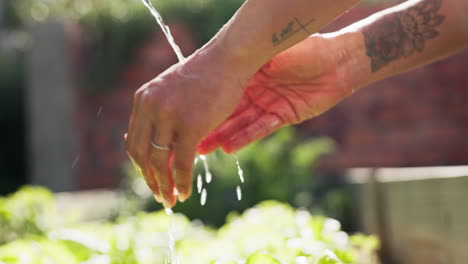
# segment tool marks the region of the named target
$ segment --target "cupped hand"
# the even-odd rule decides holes
[[[235,109],[253,72],[249,74],[240,67],[236,67],[235,63],[219,52],[214,51],[209,47],[196,52],[183,63],[175,65],[157,77],[141,87],[135,94],[133,108],[129,123],[127,141],[127,149],[129,156],[145,179],[158,201],[163,203],[165,207],[171,207],[176,203],[177,197],[182,201],[190,197],[192,186],[192,169],[197,146],[201,139],[228,117]]]
[[[198,153],[205,154],[221,147],[228,153],[234,152],[254,141],[266,136],[283,126],[299,123],[305,120],[319,115],[335,105],[341,100],[353,92],[357,86],[350,75],[348,55],[343,47],[343,43],[334,37],[326,37],[318,34],[312,36],[287,50],[275,56],[256,73],[250,81],[246,90],[238,106],[233,114],[203,140],[198,147]]]

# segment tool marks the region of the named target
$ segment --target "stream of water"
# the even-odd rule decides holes
[[[162,17],[156,9],[155,9],[150,0],[141,0],[144,5],[149,9],[151,13],[154,17],[164,33],[169,43],[177,56],[177,57],[180,62],[184,62],[185,58],[182,53],[179,47],[175,42],[173,37],[168,26],[164,23],[164,21]]]
[[[184,63],[185,59],[178,45],[176,44],[174,39],[168,26],[164,22],[163,18],[159,13],[154,7],[151,0],[140,0],[149,10],[156,20],[166,37],[170,45],[174,51],[180,63]],[[166,264],[181,264],[175,250],[175,244],[173,228],[173,221],[169,220],[168,234],[169,250],[168,255],[165,261]],[[199,156],[195,158],[194,163],[195,165],[199,159],[202,160],[205,171],[205,180],[208,185],[212,180],[212,175],[209,169],[207,157],[203,155],[199,155]],[[203,186],[203,180],[200,174],[197,177],[197,189],[198,193],[201,193],[200,202],[202,206],[206,203],[207,195],[207,190]],[[245,182],[244,181],[243,172],[240,166],[238,158],[235,154],[234,156],[236,161],[237,170],[241,183]],[[236,192],[238,200],[242,200],[242,192],[239,184],[236,188]],[[173,211],[167,207],[165,210],[167,215],[170,217],[173,215]],[[100,114],[101,110],[100,110],[98,115]]]

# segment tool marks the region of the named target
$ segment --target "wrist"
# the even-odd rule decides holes
[[[336,45],[334,51],[334,53],[339,55],[337,67],[341,68],[340,72],[342,72],[343,78],[347,86],[354,92],[364,87],[373,82],[372,78],[373,78],[370,68],[369,58],[367,57],[363,34],[357,30],[351,30],[345,27],[345,29],[332,33],[324,34],[325,37],[332,38]]]
[[[230,76],[234,76],[238,79],[250,79],[251,76],[256,73],[261,66],[266,62],[259,59],[258,56],[249,55],[246,49],[240,48],[231,48],[232,45],[230,45],[219,38],[213,38],[213,39],[193,54],[195,60],[200,60],[204,61],[203,65],[211,72],[216,72],[223,73],[224,78],[229,78]]]

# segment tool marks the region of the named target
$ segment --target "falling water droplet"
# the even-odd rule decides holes
[[[243,171],[240,165],[239,160],[236,154],[234,154],[234,155],[236,162],[238,175],[240,179],[241,182],[244,183]]]
[[[240,186],[238,185],[236,188],[237,197],[239,201],[242,199],[242,191]]]
[[[103,108],[102,105],[99,109],[98,113],[97,114],[98,119],[99,118],[101,114]]]
[[[169,216],[173,214],[173,211],[169,208],[165,208],[165,211],[168,216],[169,214]]]
[[[212,179],[212,174],[208,171],[207,173],[206,171],[205,178],[205,179],[207,183],[210,183]]]
[[[203,184],[203,182],[201,174],[198,174],[197,179],[197,192],[200,193],[201,193],[202,188]]]
[[[74,160],[72,164],[72,169],[75,168],[75,167],[79,161],[80,157],[80,155],[77,155]]]
[[[201,155],[199,156],[203,163],[205,171],[205,181],[208,183],[210,183],[212,179],[212,175],[209,170],[207,159],[208,158],[204,155]]]
[[[207,196],[207,192],[205,188],[204,187],[201,194],[201,198],[200,202],[202,206],[204,206],[206,202]]]
[[[176,253],[175,246],[175,240],[173,235],[174,231],[174,223],[172,219],[173,211],[169,208],[165,208],[166,215],[168,215],[169,219],[169,223],[167,232],[168,244],[169,244],[168,253],[167,257],[165,259],[165,263],[170,264],[175,264],[179,263],[178,257]]]

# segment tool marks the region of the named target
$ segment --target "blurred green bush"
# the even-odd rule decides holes
[[[55,209],[55,201],[52,193],[45,188],[25,186],[18,191],[6,197],[0,197],[0,244],[4,243],[27,236],[34,235],[41,236],[45,235],[46,231],[55,225],[58,218]]]
[[[110,264],[166,263],[171,237],[174,242],[178,263],[204,264],[225,263],[275,264],[284,263],[337,264],[376,264],[376,250],[379,246],[379,242],[375,237],[360,235],[349,236],[340,230],[340,223],[334,219],[310,215],[308,211],[296,210],[289,206],[278,202],[267,201],[247,210],[241,215],[231,214],[224,225],[217,230],[209,228],[198,222],[190,222],[185,216],[178,214],[169,216],[163,211],[152,213],[140,213],[130,217],[122,217],[114,222],[96,222],[75,224],[66,226],[52,223],[63,222],[59,214],[52,215],[49,209],[54,207],[53,195],[45,189],[28,187],[7,198],[1,198],[0,215],[8,214],[8,223],[1,225],[3,231],[13,226],[18,232],[16,239],[0,246],[0,263],[11,264],[44,264],[48,263],[87,264],[93,263]],[[35,228],[30,228],[30,223],[35,223]],[[41,224],[45,219],[48,227]],[[27,221],[28,225],[21,225]]]
[[[256,142],[241,150],[237,154],[245,179],[244,184],[240,180],[237,170],[235,157],[219,151],[208,156],[208,162],[213,179],[209,185],[205,180],[205,172],[202,161],[198,161],[194,174],[193,191],[191,198],[175,207],[175,211],[181,212],[192,219],[200,219],[206,223],[217,226],[222,225],[228,212],[235,210],[240,212],[262,201],[271,199],[288,203],[297,207],[311,209],[320,214],[326,208],[336,207],[337,211],[344,211],[343,205],[338,204],[331,199],[321,199],[315,193],[325,187],[314,176],[314,169],[318,159],[324,155],[333,151],[334,143],[328,138],[321,138],[302,140],[297,137],[295,128],[288,127],[280,130],[266,139]],[[129,177],[124,181],[123,188],[127,194],[127,209],[119,208],[119,214],[126,213],[130,214],[143,208],[150,211],[160,209],[160,205],[156,204],[151,194],[144,185],[141,178],[137,176],[134,169],[129,165],[126,170]],[[197,177],[203,178],[203,186],[207,191],[207,202],[203,207],[200,203],[201,194],[197,192]],[[242,199],[238,201],[236,190],[239,185],[242,191]],[[329,190],[324,193],[328,195]]]

